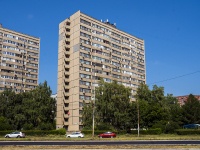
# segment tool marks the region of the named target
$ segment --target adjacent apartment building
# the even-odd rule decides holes
[[[28,91],[35,88],[38,84],[38,79],[39,61],[40,43],[40,39],[29,35],[18,32],[5,28],[1,25],[0,26],[0,92],[4,91],[6,89],[10,89],[16,92],[17,93]]]
[[[98,83],[99,79],[101,78],[106,82],[111,82],[116,79],[120,85],[121,84],[132,89],[132,95],[131,99],[134,100],[134,95],[139,84],[142,83],[146,83],[145,59],[144,40],[134,36],[121,30],[117,29],[116,24],[113,24],[107,21],[100,21],[78,11],[74,14],[60,23],[59,26],[58,59],[58,75],[57,98],[57,128],[65,128],[69,131],[77,131],[82,129],[82,112],[83,100],[87,103],[95,99],[94,90]]]
[[[178,101],[178,102],[180,105],[181,106],[182,106],[187,102],[189,95],[186,95],[182,96],[178,96],[176,97]],[[200,101],[200,95],[194,95],[194,97]]]

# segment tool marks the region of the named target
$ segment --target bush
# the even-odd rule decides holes
[[[180,125],[179,127],[178,123],[174,122],[171,122],[166,125],[164,133],[174,133],[176,129],[180,129]]]
[[[158,135],[162,133],[162,130],[159,128],[155,128],[157,129],[150,129],[144,130],[140,130],[140,134],[147,135]],[[138,134],[138,130],[131,130],[131,134]]]
[[[57,130],[52,130],[55,131],[56,131],[57,134],[61,135],[65,135],[66,133],[66,129],[65,128],[61,128]]]
[[[114,127],[107,123],[100,123],[100,124],[96,126],[96,130],[114,130]]]
[[[27,136],[39,136],[54,135],[65,135],[66,133],[66,131],[63,127],[62,129],[56,130],[48,130],[50,131],[42,130],[22,130],[22,133],[23,131],[26,135]],[[15,131],[12,130],[9,130],[5,131],[0,131],[0,135],[3,136],[6,134],[13,132]]]
[[[195,135],[193,134],[199,135],[200,134],[200,130],[196,129],[178,129],[174,131],[179,135]]]
[[[52,130],[53,129],[53,125],[50,123],[41,123],[38,127],[39,130]]]
[[[116,131],[108,130],[95,130],[94,134],[97,135],[102,134],[100,133],[109,132],[107,131],[118,133]],[[81,132],[85,134],[92,134],[92,130],[82,130]]]
[[[13,130],[3,130],[5,131],[0,131],[0,136],[4,136],[9,133],[13,132]]]

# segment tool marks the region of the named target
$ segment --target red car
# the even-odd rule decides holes
[[[111,138],[116,137],[116,134],[112,132],[104,132],[106,133],[99,134],[98,137],[101,138]]]

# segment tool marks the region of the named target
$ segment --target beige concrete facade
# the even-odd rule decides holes
[[[35,37],[31,36],[21,33],[8,29],[4,28],[1,24],[0,27],[0,79],[0,92],[4,91],[6,89],[11,89],[17,93],[28,91],[35,88],[38,84],[39,61],[40,43],[40,39]]]
[[[87,102],[87,103],[94,99],[94,90],[95,86],[98,86],[98,79],[103,78],[105,82],[112,82],[112,80],[117,80],[119,84],[122,84],[132,89],[132,95],[131,99],[134,100],[134,95],[139,84],[142,83],[146,83],[145,57],[144,44],[144,40],[138,38],[116,28],[115,24],[112,24],[107,21],[105,22],[99,21],[78,11],[67,19],[63,21],[59,24],[58,63],[58,75],[57,98],[57,129],[65,127],[69,131],[78,131],[82,129],[82,109],[83,101]]]

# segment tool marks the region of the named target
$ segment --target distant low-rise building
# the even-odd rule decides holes
[[[181,106],[184,105],[187,100],[189,96],[190,95],[187,95],[183,96],[178,96],[176,97],[178,101],[178,102]],[[194,95],[194,97],[198,99],[200,102],[200,95]]]

